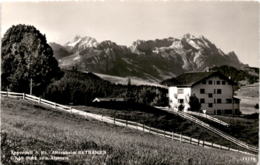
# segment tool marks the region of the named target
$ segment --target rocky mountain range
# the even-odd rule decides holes
[[[73,40],[68,42],[64,46],[56,43],[49,43],[54,52],[54,55],[59,62],[60,67],[65,68],[76,68],[82,71],[88,71],[124,77],[131,77],[143,79],[156,82],[175,76],[188,71],[202,71],[215,66],[228,65],[239,69],[248,66],[240,62],[235,52],[225,53],[209,40],[203,36],[196,37],[190,34],[186,34],[180,39],[171,37],[162,39],[148,40],[140,40],[134,41],[132,45],[128,47],[127,46],[119,45],[111,41],[107,41],[97,42],[97,40],[91,37],[84,37],[76,36]]]

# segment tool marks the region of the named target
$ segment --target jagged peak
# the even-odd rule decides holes
[[[80,47],[84,47],[82,48],[89,47],[95,47],[98,43],[96,39],[92,37],[88,36],[85,36],[83,37],[79,35],[76,35],[73,39],[73,40],[68,42],[65,44],[66,46],[75,47],[77,44]]]
[[[227,54],[230,55],[235,55],[237,54],[233,51],[231,51]]]
[[[193,35],[189,33],[185,33],[187,34],[184,34],[182,38],[185,39],[190,39],[188,40],[193,39],[197,38]]]

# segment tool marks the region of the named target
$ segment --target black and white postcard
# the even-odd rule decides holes
[[[159,0],[113,0],[49,1],[19,1],[14,0],[1,2],[1,113],[1,165],[155,165],[258,165],[259,123],[259,3],[255,1],[181,1]]]

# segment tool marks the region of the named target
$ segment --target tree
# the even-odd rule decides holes
[[[2,83],[2,90],[10,89],[12,91],[23,92],[28,93],[29,89],[30,79],[32,79],[33,85],[33,94],[40,95],[44,91],[48,84],[52,82],[53,80],[58,79],[62,76],[62,73],[55,58],[53,56],[53,52],[51,48],[47,43],[45,35],[41,34],[36,28],[32,26],[18,24],[20,25],[11,26],[4,35],[2,42],[2,56],[1,54],[2,62],[2,71],[1,75]]]
[[[256,108],[254,109],[259,109],[259,104],[258,103],[254,106]]]
[[[190,97],[189,101],[190,109],[191,111],[195,111],[199,112],[201,108],[201,105],[198,98],[197,98],[195,94],[192,94]]]
[[[182,104],[181,103],[178,107],[179,112],[180,111],[183,111],[184,109],[184,105]]]

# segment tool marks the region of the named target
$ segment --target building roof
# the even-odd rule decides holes
[[[92,102],[101,102],[114,101],[124,101],[124,98],[95,98],[95,100],[94,98]]]
[[[234,85],[237,84],[222,74],[218,72],[186,72],[188,73],[184,73],[175,78],[170,79],[165,81],[164,83],[169,86],[177,86],[181,87],[181,86],[185,87],[189,87],[193,86],[198,83],[210,77],[214,76],[218,76]]]

